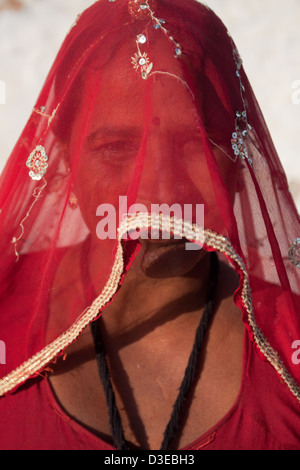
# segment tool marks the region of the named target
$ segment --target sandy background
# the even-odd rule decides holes
[[[264,114],[288,177],[289,183],[297,205],[300,210],[300,159],[299,155],[300,127],[300,0],[208,0],[204,2],[213,9],[223,20],[237,44],[244,61],[244,65]],[[69,28],[78,14],[94,2],[87,0],[0,0],[0,171],[8,157],[29,115],[53,60]]]

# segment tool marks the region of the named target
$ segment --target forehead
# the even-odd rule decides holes
[[[97,74],[97,90],[91,117],[93,122],[97,122],[97,125],[114,126],[119,127],[123,124],[135,126],[140,125],[150,118],[156,117],[163,124],[191,126],[195,124],[195,105],[192,92],[185,81],[179,57],[175,58],[172,50],[164,40],[154,43],[147,53],[148,60],[153,63],[153,69],[148,79],[144,80],[141,76],[140,70],[135,70],[131,59],[137,51],[134,39],[130,44],[126,43]]]

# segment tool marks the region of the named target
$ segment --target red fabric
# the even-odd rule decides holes
[[[286,389],[285,385],[278,381],[276,374],[270,365],[258,358],[252,343],[245,337],[243,373],[240,392],[233,406],[220,422],[190,445],[183,450],[300,450],[300,419],[297,403]],[[35,380],[22,387],[14,394],[0,399],[0,432],[1,436],[0,450],[115,450],[113,446],[104,441],[75,421],[63,410],[57,401],[47,380],[41,378]]]
[[[240,276],[240,287],[233,299],[240,308],[244,324],[257,353],[272,369],[272,388],[286,387],[287,398],[282,397],[283,402],[300,402],[300,368],[292,363],[292,343],[300,338],[299,305],[300,286],[299,271],[289,258],[289,249],[300,234],[300,221],[279,159],[233,41],[219,18],[208,8],[193,0],[146,0],[147,9],[141,9],[142,0],[100,0],[85,11],[67,35],[47,78],[28,121],[7,163],[0,180],[0,338],[7,346],[7,365],[0,365],[0,397],[10,393],[38,374],[73,342],[115,297],[140,247],[140,240],[128,240],[139,227],[141,237],[155,227],[169,236],[177,235],[185,221],[193,228],[183,235],[191,242],[199,244],[198,235],[204,235],[204,250],[221,252]],[[205,227],[193,216],[162,214],[158,208],[153,219],[148,218],[152,204],[178,205],[181,211],[185,205],[205,205]],[[116,214],[115,237],[99,239],[99,226],[105,215],[97,211],[104,204],[114,208]],[[132,204],[143,204],[145,209],[131,213],[118,203],[121,196],[126,196],[128,209]],[[1,399],[1,405],[34,392],[35,388],[29,388],[13,398]],[[254,374],[252,385],[254,393],[263,378]],[[289,406],[283,405],[283,419],[290,420]],[[266,417],[272,428],[273,418],[266,415],[270,403],[264,399]],[[124,228],[123,212],[131,230],[128,234]],[[87,270],[80,269],[80,259],[86,260]]]

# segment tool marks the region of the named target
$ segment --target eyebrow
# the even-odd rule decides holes
[[[120,127],[114,126],[101,126],[87,136],[87,141],[92,141],[99,137],[104,138],[141,138],[143,134],[144,130],[143,128],[135,126],[124,126]],[[181,133],[189,137],[191,137],[195,135],[199,135],[199,129],[192,129],[192,127],[188,125],[180,124]],[[179,133],[179,131],[176,132]]]
[[[97,129],[88,135],[87,140],[93,140],[99,136],[104,137],[134,137],[141,136],[142,133],[140,128],[136,127],[115,127],[112,126],[108,127],[101,127]]]

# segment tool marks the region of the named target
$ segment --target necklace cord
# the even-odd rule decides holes
[[[109,413],[109,420],[115,446],[118,450],[128,450],[124,435],[121,419],[116,403],[115,394],[112,386],[109,369],[106,358],[100,331],[100,325],[99,321],[96,321],[91,324],[91,329],[94,341],[96,353],[96,357],[100,379],[103,386]]]
[[[210,278],[207,297],[203,314],[196,332],[194,344],[179,391],[170,419],[164,433],[164,436],[160,451],[168,450],[175,435],[178,430],[183,407],[187,398],[189,392],[193,384],[198,367],[200,354],[204,344],[205,335],[214,312],[216,292],[218,283],[219,267],[218,257],[216,253],[212,251],[211,256]],[[104,391],[108,408],[110,425],[115,447],[119,450],[129,450],[125,438],[119,411],[116,404],[115,394],[112,386],[110,374],[100,330],[100,322],[96,321],[91,324],[91,329],[94,341],[99,375]]]
[[[216,291],[218,282],[218,258],[216,254],[212,252],[211,257],[211,265],[209,286],[208,293],[204,310],[201,320],[196,332],[194,344],[188,363],[183,380],[180,387],[178,396],[174,405],[172,414],[164,434],[164,438],[160,450],[168,450],[168,449],[175,434],[179,427],[179,421],[185,401],[194,381],[198,366],[200,353],[204,344],[205,334],[207,330],[212,316],[214,312]]]

